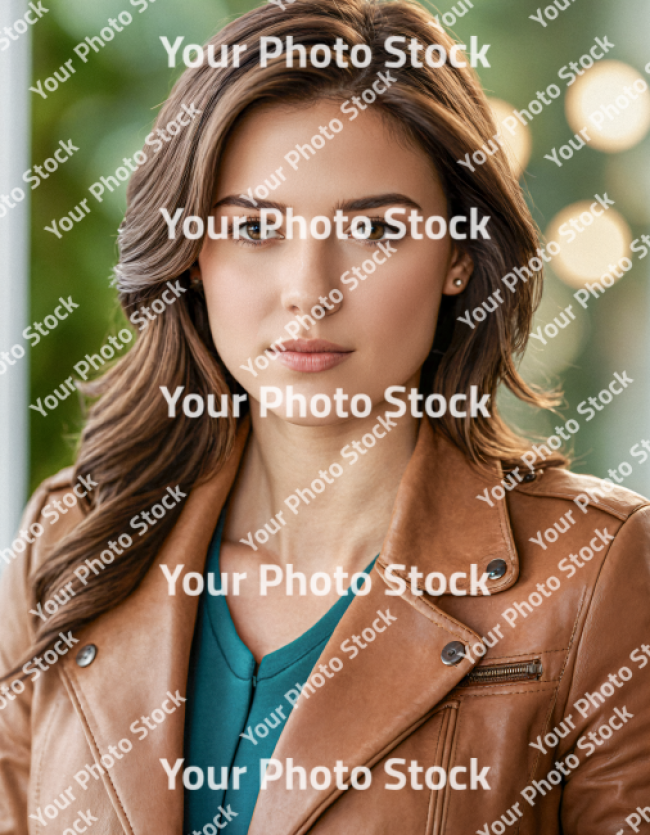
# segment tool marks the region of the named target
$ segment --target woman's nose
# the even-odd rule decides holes
[[[338,311],[342,302],[342,294],[339,288],[340,280],[335,258],[327,241],[311,239],[293,241],[292,252],[285,266],[287,272],[282,282],[282,303],[286,310],[293,315],[307,315],[316,307],[316,318],[321,319]]]

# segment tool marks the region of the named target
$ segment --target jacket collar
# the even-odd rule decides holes
[[[461,451],[440,434],[434,433],[428,420],[422,420],[415,451],[400,484],[391,522],[383,547],[381,559],[384,563],[415,565],[424,573],[438,571],[449,577],[455,572],[465,573],[469,579],[472,564],[476,564],[478,577],[482,576],[490,562],[497,559],[505,561],[505,574],[487,584],[491,594],[505,590],[517,581],[519,566],[506,504],[502,501],[494,502],[494,507],[476,497],[502,483],[503,475],[500,464],[494,461],[484,472],[472,465]],[[457,588],[470,592],[470,581],[458,579]]]
[[[391,621],[383,634],[354,660],[346,659],[342,670],[313,695],[299,700],[281,736],[273,757],[305,767],[334,766],[338,759],[351,768],[376,763],[435,708],[477,662],[464,658],[454,667],[441,662],[441,652],[449,642],[476,643],[481,637],[437,607],[430,597],[413,595],[408,587],[400,596],[389,596],[384,573],[388,564],[414,565],[425,574],[431,571],[470,573],[470,563],[477,563],[480,575],[490,560],[503,559],[508,567],[504,576],[489,585],[491,593],[503,590],[517,581],[518,564],[504,501],[492,508],[475,497],[498,483],[503,475],[497,465],[489,475],[480,474],[452,444],[435,434],[426,420],[421,423],[416,448],[401,482],[381,556],[373,572],[371,592],[350,605],[318,662],[325,664],[335,657],[343,660],[339,644],[373,624],[383,611]],[[68,656],[58,667],[81,721],[96,762],[124,737],[133,742],[133,750],[101,777],[125,831],[182,832],[183,792],[181,779],[172,792],[159,759],[166,758],[172,767],[183,756],[184,704],[165,716],[164,724],[142,737],[142,718],[161,708],[169,693],[185,695],[198,598],[182,594],[169,596],[161,565],[202,573],[214,528],[236,476],[248,433],[248,421],[241,425],[232,454],[219,474],[190,493],[180,517],[139,588],[124,602],[95,621],[80,636],[80,646],[95,644],[98,650],[95,662],[82,669]],[[295,835],[304,831],[341,792],[329,790],[287,791],[279,780],[260,793],[249,835]]]

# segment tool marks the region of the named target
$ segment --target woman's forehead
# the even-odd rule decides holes
[[[278,181],[277,194],[290,201],[293,196],[335,193],[338,201],[342,185],[349,190],[367,193],[416,191],[420,197],[433,191],[438,199],[442,190],[430,158],[418,147],[405,141],[380,111],[368,109],[351,120],[341,113],[340,103],[327,99],[297,106],[263,106],[254,110],[242,119],[231,135],[222,156],[217,185],[217,200],[234,192],[243,194],[274,177]]]

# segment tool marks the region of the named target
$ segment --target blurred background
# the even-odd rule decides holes
[[[624,94],[624,88],[641,91],[650,69],[650,4],[645,0],[557,0],[566,10],[546,15],[535,0],[475,0],[425,6],[441,16],[441,23],[465,44],[476,34],[481,44],[489,43],[490,68],[477,68],[499,120],[528,104],[551,84],[557,84],[562,94],[514,136],[504,131],[540,232],[562,244],[562,254],[546,265],[546,291],[536,322],[548,344],[533,339],[523,362],[523,374],[530,382],[563,388],[566,400],[561,416],[533,413],[503,396],[501,406],[520,429],[545,437],[572,417],[581,423],[572,445],[576,470],[602,476],[625,460],[634,468],[623,484],[650,496],[650,465],[630,457],[630,448],[650,435],[647,417],[650,410],[648,259],[630,252],[630,242],[650,231],[650,93]],[[72,462],[82,417],[78,395],[70,396],[46,417],[26,406],[58,387],[85,353],[95,353],[106,338],[124,324],[109,278],[116,258],[116,232],[125,208],[125,183],[98,203],[88,193],[89,186],[110,173],[142,147],[156,114],[183,68],[169,69],[160,36],[201,44],[233,18],[258,4],[244,0],[136,0],[61,0],[45,4],[48,12],[0,54],[4,148],[11,151],[0,165],[0,195],[23,185],[27,198],[0,218],[0,325],[0,352],[19,342],[27,354],[1,375],[3,475],[6,503],[0,548],[9,545],[16,524],[15,511],[41,480]],[[558,226],[584,211],[582,204],[606,193],[616,204],[569,246],[559,235]],[[589,423],[575,411],[580,402],[606,388],[614,373],[626,371],[635,383]],[[133,23],[84,64],[72,49],[88,35],[95,35],[124,9],[133,15]],[[18,336],[25,326],[52,313],[62,295],[80,306],[34,348]],[[32,193],[21,179],[22,171],[51,157],[61,139],[80,148]],[[627,256],[634,264],[605,294],[582,308],[572,294]],[[616,47],[569,88],[557,71],[589,52],[596,37],[607,38]],[[43,228],[75,208],[86,197],[91,212],[59,238]],[[71,57],[77,71],[44,98],[26,88],[44,82]],[[595,129],[587,116],[619,96],[620,119],[603,116],[602,131]],[[10,25],[28,9],[25,3],[6,0],[0,25]],[[569,140],[585,126],[593,140],[570,157]],[[566,329],[553,328],[553,320],[571,303],[575,318]],[[21,481],[19,461],[23,445],[28,447],[27,469]],[[16,408],[23,401],[18,416],[29,429],[23,440],[16,425]],[[28,237],[22,234],[19,213],[29,211]],[[555,150],[562,167],[547,158]],[[528,16],[541,15],[546,27]],[[23,248],[29,263],[20,263]]]

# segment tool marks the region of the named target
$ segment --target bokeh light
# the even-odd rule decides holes
[[[503,127],[503,120],[513,115],[514,106],[503,100],[496,98],[489,98],[488,100],[494,119],[501,134],[506,156],[515,176],[519,178],[525,169],[531,156],[532,146],[532,140],[531,133],[528,127],[518,122],[514,135]]]
[[[618,61],[606,60],[600,62],[582,76],[569,88],[565,104],[567,120],[576,134],[585,127],[590,138],[590,147],[605,152],[614,153],[632,148],[644,138],[650,128],[650,94],[647,83],[641,74],[630,65]]]
[[[596,203],[597,211],[602,211],[603,215],[597,216],[589,210],[595,204],[591,201],[581,201],[567,207],[557,214],[550,224],[546,232],[546,240],[555,240],[560,246],[562,251],[552,260],[552,269],[561,280],[573,287],[583,287],[587,282],[597,280],[607,273],[616,278],[611,267],[618,269],[617,265],[621,259],[627,256],[632,239],[632,235],[626,220],[614,209],[610,207],[606,212]],[[572,233],[576,237],[571,239]]]

